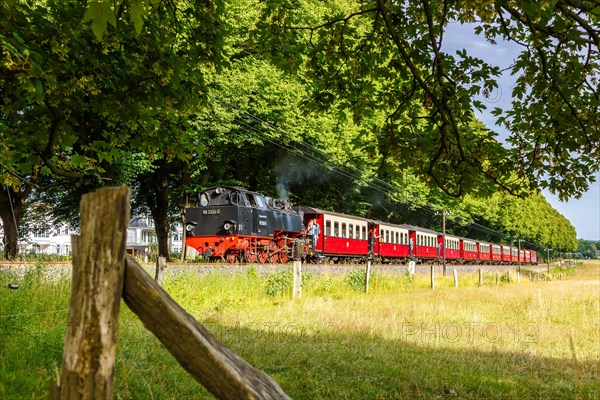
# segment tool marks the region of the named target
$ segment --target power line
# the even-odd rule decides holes
[[[310,153],[290,143],[286,143],[281,140],[274,138],[263,131],[258,129],[244,121],[234,117],[233,122],[237,123],[244,131],[269,142],[285,150],[293,153],[326,169],[334,172],[344,177],[357,181],[362,182],[371,188],[389,197],[392,191],[400,191],[402,189],[377,177],[372,177],[368,180],[361,176],[359,169],[351,165],[337,166],[328,161],[326,153],[302,139],[296,142],[312,152],[319,154],[320,157]],[[290,135],[286,132],[272,123],[261,118],[228,102],[218,99],[217,101],[229,108],[235,110],[260,125],[278,133],[291,140]],[[475,222],[470,222],[464,227],[486,234],[490,234],[505,239],[512,237],[508,234],[498,231]],[[402,204],[420,209],[435,215],[440,212],[428,205],[422,205],[410,204],[399,202]],[[349,171],[348,169],[354,170],[355,172]]]

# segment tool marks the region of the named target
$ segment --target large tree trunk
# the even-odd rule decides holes
[[[180,201],[181,214],[182,230],[182,242],[181,261],[185,261],[187,257],[187,252],[186,239],[187,235],[186,226],[186,220],[185,211],[189,204],[188,192],[190,188],[192,182],[191,177],[190,165],[187,161],[182,165],[181,172],[181,179],[182,195]]]
[[[165,257],[166,261],[170,261],[169,256],[169,249],[168,245],[169,231],[168,213],[169,203],[169,177],[168,166],[165,161],[160,161],[158,167],[152,175],[144,176],[141,180],[141,190],[143,191],[147,205],[154,221],[158,247],[158,252],[160,257]]]
[[[5,260],[14,260],[18,254],[18,226],[23,214],[23,209],[25,202],[31,191],[31,187],[27,186],[16,192],[12,187],[1,187],[0,194],[0,219],[1,217],[4,233],[3,242]]]

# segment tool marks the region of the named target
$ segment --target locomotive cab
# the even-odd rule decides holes
[[[293,210],[290,203],[285,200],[268,198],[259,193],[246,190],[238,186],[209,188],[199,194],[196,207],[186,209],[186,245],[193,247],[205,256],[212,258],[226,258],[230,261],[244,259],[253,261],[256,255],[260,255],[264,246],[270,247],[265,252],[274,252],[277,244],[280,253],[287,250],[288,239],[295,237],[304,231],[302,216]]]

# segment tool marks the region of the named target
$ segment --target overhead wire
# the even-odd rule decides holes
[[[393,191],[402,191],[400,188],[378,177],[372,177],[367,179],[361,175],[359,169],[351,165],[337,166],[333,164],[328,160],[328,156],[325,152],[313,145],[301,139],[300,140],[292,139],[289,134],[274,124],[259,117],[228,102],[218,99],[218,102],[238,112],[242,115],[264,127],[281,135],[298,144],[287,143],[268,134],[245,121],[234,116],[233,122],[237,124],[246,132],[309,161],[349,179],[361,182],[373,189],[389,197]],[[467,225],[463,227],[485,234],[492,235],[504,239],[515,240],[512,236],[475,222],[466,221]],[[428,205],[409,204],[398,202],[407,206],[417,208],[438,216],[441,210],[437,210]],[[521,242],[523,242],[535,245],[522,239]],[[297,145],[303,146],[306,150],[301,149]]]

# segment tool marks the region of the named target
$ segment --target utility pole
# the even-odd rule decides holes
[[[521,239],[518,239],[518,271],[519,277],[521,270]]]
[[[445,235],[446,217],[446,213],[444,209],[442,212],[442,249],[443,269],[443,275],[445,278],[446,274],[446,246]]]

